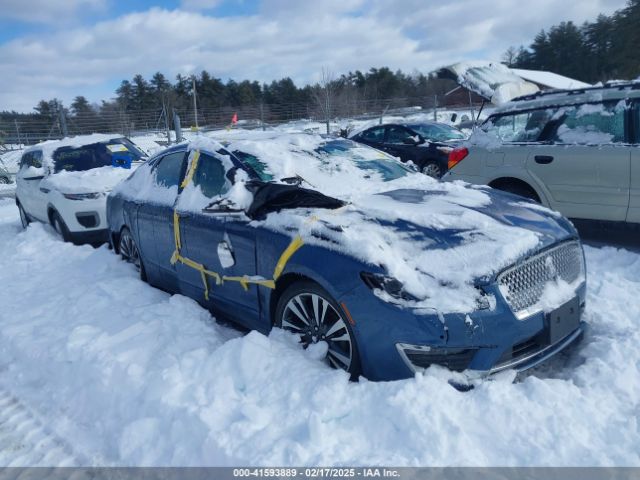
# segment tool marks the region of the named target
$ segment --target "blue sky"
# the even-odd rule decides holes
[[[300,84],[318,81],[323,67],[337,74],[383,66],[406,71],[426,73],[440,65],[475,59],[498,60],[509,45],[527,44],[540,29],[568,20],[579,23],[596,18],[599,13],[609,14],[625,5],[625,0],[538,0],[523,16],[521,0],[300,0],[3,0],[0,15],[0,109],[30,111],[40,99],[61,98],[67,105],[75,95],[84,95],[94,102],[111,98],[120,81],[139,73],[147,77],[160,70],[173,80],[176,74],[193,74],[205,69],[221,79],[254,79],[265,82],[288,76]]]

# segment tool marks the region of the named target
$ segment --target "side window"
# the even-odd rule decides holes
[[[225,176],[225,170],[220,160],[208,154],[201,153],[193,180],[194,185],[199,186],[203,194],[210,198],[214,197],[228,190],[229,184]]]
[[[42,162],[43,156],[42,151],[38,150],[32,152],[32,156],[31,165],[36,168],[42,168]]]
[[[538,141],[545,127],[550,121],[555,111],[551,109],[545,109],[501,115],[490,119],[483,127],[488,133],[494,135],[504,142],[533,142]]]
[[[21,158],[19,168],[25,168],[29,167],[40,168],[42,167],[42,152],[38,150],[34,151],[31,151],[24,154]]]
[[[20,162],[20,169],[29,167],[32,163],[32,152],[27,152],[22,155]]]
[[[384,141],[384,127],[375,127],[377,128],[372,128],[365,131],[361,134],[361,138],[369,141],[381,143]]]
[[[587,104],[569,107],[561,108],[556,116],[562,118],[551,139],[553,141],[566,144],[602,144],[625,143],[624,120],[626,107],[623,101],[616,104]]]
[[[160,159],[155,168],[155,182],[159,185],[169,188],[179,185],[185,153],[183,152],[176,152],[167,155]]]
[[[404,144],[405,139],[412,137],[409,131],[404,128],[396,126],[391,126],[393,127],[388,127],[387,143],[394,144]]]

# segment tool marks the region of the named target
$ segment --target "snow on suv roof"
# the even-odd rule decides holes
[[[89,135],[83,135],[65,138],[57,140],[48,140],[29,147],[24,150],[24,154],[36,150],[41,150],[43,155],[43,163],[49,166],[53,166],[53,153],[58,149],[62,147],[71,147],[75,148],[98,143],[106,143],[112,140],[123,138],[124,136],[120,134],[93,134]]]
[[[519,97],[504,105],[497,108],[493,114],[497,114],[517,110],[524,110],[546,106],[553,106],[568,105],[580,103],[584,103],[621,100],[628,98],[640,98],[640,81],[633,81],[629,82],[612,82],[602,85],[585,88],[566,90],[552,90]]]

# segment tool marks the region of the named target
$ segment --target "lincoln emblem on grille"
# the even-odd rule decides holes
[[[552,257],[551,256],[547,256],[545,260],[545,266],[547,270],[550,279],[557,281],[559,276],[554,262]]]

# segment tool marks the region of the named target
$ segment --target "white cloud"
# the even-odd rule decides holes
[[[189,10],[209,10],[215,8],[221,4],[221,0],[182,0],[181,3],[182,8]]]
[[[42,23],[66,23],[72,17],[79,13],[85,8],[92,11],[104,9],[105,5],[105,0],[3,0],[0,9],[0,15],[3,17],[27,22]]]
[[[114,84],[137,73],[149,76],[158,70],[172,77],[178,73],[190,73],[206,69],[217,77],[266,81],[289,76],[299,83],[318,80],[323,66],[337,74],[379,66],[426,72],[443,64],[479,57],[498,59],[509,45],[528,44],[538,30],[565,20],[583,21],[624,6],[626,0],[583,0],[570,4],[549,0],[540,0],[523,15],[521,2],[514,0],[460,0],[445,3],[432,0],[406,0],[401,3],[388,0],[317,0],[313,2],[293,2],[289,0],[264,0],[258,15],[217,18],[193,11],[155,9],[127,15],[88,27],[67,29],[48,36],[40,35],[16,39],[0,46],[0,71],[11,73],[0,75],[0,109],[30,110],[39,99],[57,96],[68,102],[75,95],[84,94],[95,100],[113,96]],[[301,3],[310,9],[300,8]]]

